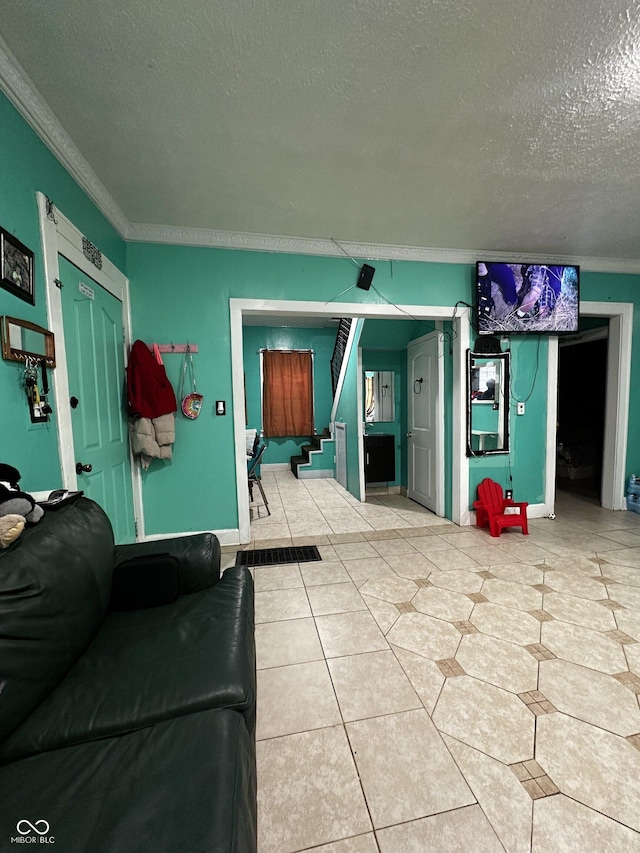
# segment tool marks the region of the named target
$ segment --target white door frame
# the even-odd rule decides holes
[[[409,351],[409,347],[424,341],[434,334],[438,334],[437,349],[437,382],[436,411],[434,421],[436,425],[435,466],[435,475],[437,484],[436,493],[436,503],[435,514],[440,517],[444,517],[445,509],[445,494],[444,483],[445,461],[444,448],[445,444],[444,389],[444,341],[441,329],[436,330],[413,340],[407,345],[407,356]],[[408,465],[411,466],[411,460],[408,458]]]
[[[233,396],[234,432],[236,460],[236,477],[239,535],[239,543],[250,542],[250,519],[246,471],[243,346],[242,315],[264,316],[270,314],[297,316],[342,316],[358,318],[438,320],[446,321],[457,315],[454,321],[456,334],[453,339],[453,447],[452,520],[458,524],[468,524],[470,518],[468,505],[469,475],[466,453],[466,367],[465,354],[469,344],[468,310],[446,306],[403,305],[298,301],[230,298],[229,302]]]
[[[601,497],[602,506],[608,510],[625,510],[625,490],[632,345],[633,303],[595,302],[580,302],[580,316],[609,317],[607,378]],[[549,340],[548,358],[547,440],[545,478],[545,515],[555,512],[558,368],[558,338],[552,336]]]
[[[52,382],[55,394],[55,414],[57,425],[59,456],[63,488],[77,490],[77,481],[71,412],[67,402],[70,398],[67,360],[60,289],[56,283],[59,278],[58,254],[62,255],[122,303],[123,348],[125,365],[127,363],[132,333],[128,279],[105,255],[101,257],[102,265],[99,269],[83,254],[83,242],[84,236],[58,208],[53,207],[49,213],[49,201],[42,192],[36,192],[44,259],[48,324],[55,336],[56,358],[56,368],[52,372]],[[144,538],[141,482],[140,473],[130,451],[134,516],[137,539]]]

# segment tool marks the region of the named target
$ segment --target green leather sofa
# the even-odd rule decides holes
[[[256,850],[255,659],[253,584],[248,570],[235,566],[220,576],[220,546],[215,536],[207,534],[115,547],[109,520],[97,504],[83,497],[51,512],[0,554],[0,851],[15,849],[17,843],[54,843],[57,853],[162,853],[168,851],[251,853]],[[131,610],[113,610],[111,596],[113,579],[138,563],[164,559],[152,554],[175,556],[178,565],[177,598],[168,603]]]

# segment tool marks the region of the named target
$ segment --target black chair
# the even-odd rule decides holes
[[[253,502],[253,484],[257,485],[262,497],[263,503],[267,510],[268,515],[271,515],[269,508],[267,499],[261,483],[261,479],[258,470],[262,457],[267,448],[266,444],[262,444],[253,458],[249,461],[248,468],[248,484],[250,501]]]

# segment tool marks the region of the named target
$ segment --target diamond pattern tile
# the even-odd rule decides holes
[[[455,658],[450,658],[436,661],[437,666],[445,677],[449,678],[457,676],[465,675],[465,671],[460,665]]]
[[[532,616],[540,622],[552,621],[554,618],[552,615],[543,610],[540,609],[528,611],[531,616]]]
[[[618,602],[611,599],[600,599],[597,603],[602,605],[602,606],[611,610],[616,610],[623,609],[624,605],[623,605]]]
[[[557,710],[540,691],[536,690],[518,694],[520,698],[531,712],[536,716],[549,713],[553,713]]]
[[[485,596],[480,593],[471,593],[466,595],[470,600],[476,604],[487,602],[488,600]]]
[[[457,630],[464,635],[478,632],[478,630],[471,621],[460,621],[452,623]]]
[[[640,695],[640,678],[633,673],[629,672],[622,672],[613,675],[613,677],[634,693]]]
[[[526,650],[539,661],[553,659],[557,656],[541,643],[525,645]]]
[[[545,853],[551,849],[625,851],[640,849],[640,515],[610,512],[559,492],[555,520],[532,519],[527,540],[504,533],[497,543],[473,528],[461,529],[423,509],[402,495],[379,493],[362,505],[332,480],[297,481],[288,471],[266,469],[262,480],[275,516],[252,521],[253,548],[317,545],[323,560],[298,567],[264,566],[256,577],[259,708],[258,795],[263,817],[259,830],[260,850],[293,853],[303,849],[356,853],[396,850],[500,850]],[[227,546],[224,564],[232,565],[236,554]],[[438,754],[438,773],[433,775],[433,754]]]
[[[623,645],[628,644],[634,644],[639,642],[627,634],[623,631],[618,629],[607,631],[602,633],[605,635],[610,637]]]

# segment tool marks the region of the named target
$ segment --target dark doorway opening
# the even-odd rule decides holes
[[[601,497],[607,370],[607,354],[608,340],[605,335],[598,339],[572,342],[561,345],[559,351],[557,457],[556,476],[558,490],[567,491],[599,504]]]

